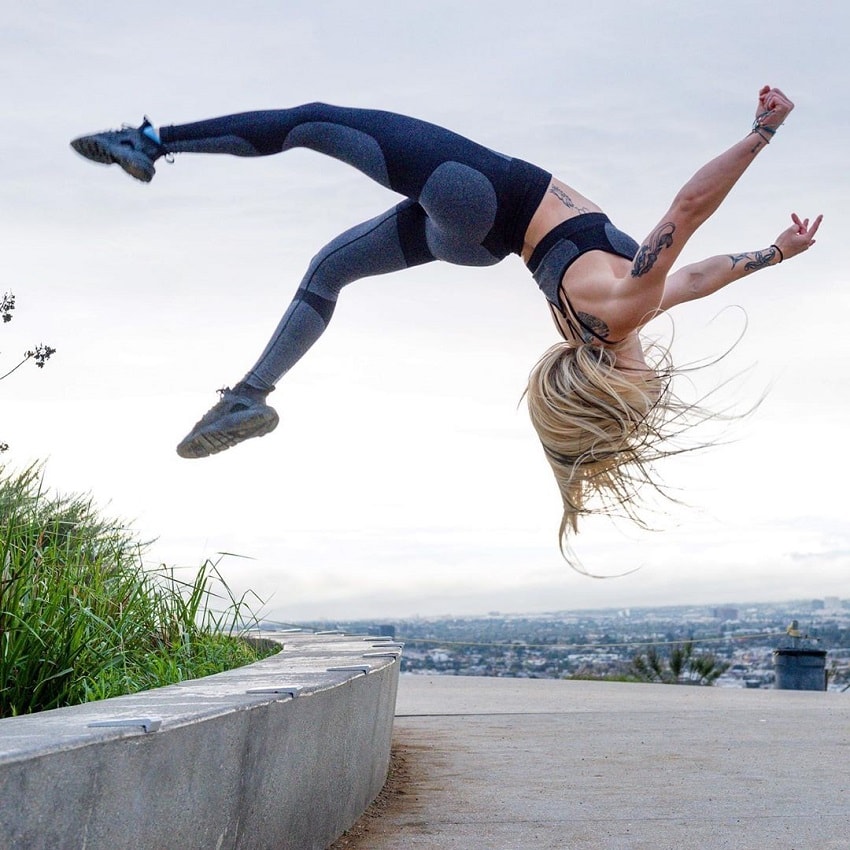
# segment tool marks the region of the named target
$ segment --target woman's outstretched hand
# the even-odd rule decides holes
[[[818,215],[811,224],[808,218],[802,219],[795,213],[791,214],[793,224],[778,236],[774,244],[779,247],[785,260],[806,251],[816,242],[815,237],[824,216]]]
[[[774,131],[784,122],[788,115],[794,108],[794,103],[779,89],[765,85],[759,92],[758,105],[756,112],[756,124]]]

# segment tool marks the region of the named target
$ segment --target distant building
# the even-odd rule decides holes
[[[811,611],[819,611],[824,610],[825,606],[824,600],[818,599],[814,599],[811,603]]]
[[[450,653],[444,649],[438,648],[427,651],[427,656],[436,664],[447,664],[451,662],[452,658]]]
[[[737,608],[733,607],[724,606],[713,609],[713,618],[723,621],[731,621],[738,620],[739,616],[739,612]]]

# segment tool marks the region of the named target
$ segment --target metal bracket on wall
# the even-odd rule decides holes
[[[326,672],[359,672],[365,674],[371,671],[372,666],[368,664],[355,664],[353,665],[345,665],[326,668]]]
[[[147,733],[156,731],[162,726],[162,719],[153,717],[144,717],[140,718],[117,718],[106,720],[94,721],[88,724],[88,727],[140,727]]]
[[[299,695],[302,690],[302,686],[280,685],[272,685],[263,687],[253,688],[246,691],[247,694],[257,695],[258,694],[276,694],[287,695],[293,698]]]

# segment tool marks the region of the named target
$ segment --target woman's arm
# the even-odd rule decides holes
[[[618,312],[625,323],[636,326],[644,323],[660,304],[671,268],[690,237],[716,210],[758,154],[767,144],[795,105],[778,89],[765,86],[760,91],[755,123],[750,134],[698,170],[676,195],[669,210],[641,245],[635,259],[629,276],[621,282],[615,294]]]
[[[807,250],[816,242],[815,237],[823,217],[818,215],[810,227],[808,218],[801,220],[796,214],[792,214],[792,225],[780,234],[768,248],[753,252],[716,256],[684,267],[667,277],[659,312],[667,310],[678,304],[705,297],[734,282],[754,272],[792,258]]]

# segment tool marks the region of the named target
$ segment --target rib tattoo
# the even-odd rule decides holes
[[[673,234],[676,228],[674,222],[667,222],[659,226],[640,247],[634,261],[631,276],[637,278],[651,271],[663,249],[671,247],[673,243]]]
[[[560,188],[556,186],[553,186],[548,190],[557,197],[566,207],[574,210],[578,213],[583,214],[590,212],[590,210],[584,207],[577,206],[576,204],[570,196]]]
[[[587,343],[592,342],[595,337],[604,339],[608,337],[610,330],[606,323],[596,316],[580,311],[576,311],[576,316],[582,326],[581,336],[583,341]]]

